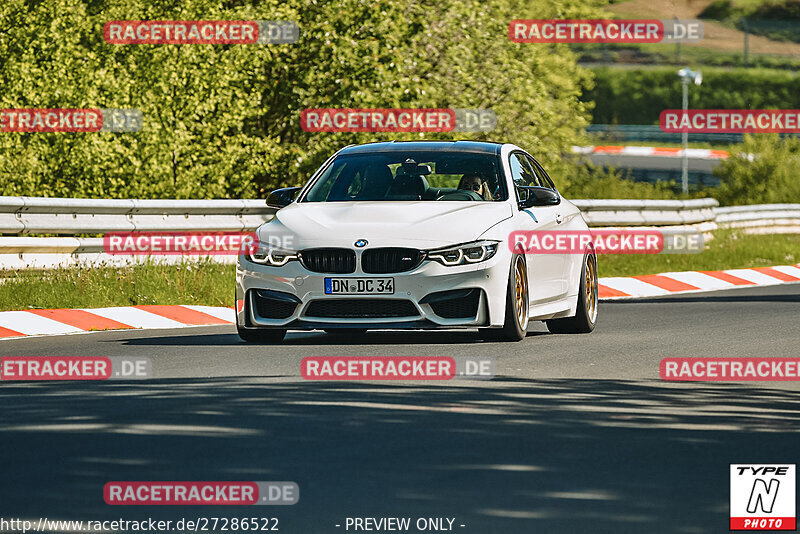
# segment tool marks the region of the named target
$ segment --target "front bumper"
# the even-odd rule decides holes
[[[347,275],[315,273],[308,270],[299,262],[293,260],[280,268],[253,263],[240,256],[237,268],[236,285],[237,323],[242,328],[278,328],[303,330],[345,328],[398,328],[423,329],[502,326],[510,255],[500,251],[492,259],[477,264],[450,267],[428,260],[409,272],[375,275],[357,271]],[[325,277],[344,278],[394,278],[394,295],[325,295],[324,290]]]

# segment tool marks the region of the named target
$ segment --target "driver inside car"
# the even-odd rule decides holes
[[[459,190],[469,190],[473,191],[479,195],[485,200],[493,200],[489,186],[478,174],[472,173],[467,173],[462,176],[457,188]]]

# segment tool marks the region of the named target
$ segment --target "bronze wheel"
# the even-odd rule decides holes
[[[598,315],[598,275],[596,255],[590,251],[584,255],[580,276],[576,312],[575,316],[546,320],[547,327],[550,332],[563,334],[574,333],[589,333],[594,330]]]
[[[514,254],[511,260],[507,291],[504,323],[502,328],[485,328],[479,330],[484,339],[496,341],[519,341],[525,338],[529,321],[529,285],[526,265],[524,255]]]
[[[596,322],[598,310],[597,311],[598,297],[598,283],[596,259],[595,255],[587,255],[585,259],[584,269],[585,275],[585,289],[586,309],[589,320],[593,324]]]
[[[521,256],[515,257],[514,273],[515,303],[516,321],[522,331],[526,330],[528,325],[529,315],[528,284],[527,272],[525,262]]]

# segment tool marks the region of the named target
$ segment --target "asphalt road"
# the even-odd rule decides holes
[[[800,284],[601,304],[599,329],[587,336],[549,335],[544,328],[515,344],[483,343],[470,333],[380,332],[347,339],[322,333],[290,334],[281,346],[242,344],[230,326],[173,331],[114,332],[0,341],[0,356],[149,356],[155,379],[139,382],[1,384],[0,457],[4,483],[0,493],[0,517],[80,519],[274,516],[285,534],[343,532],[345,517],[451,517],[458,533],[589,532],[727,532],[729,462],[797,462],[800,443],[800,396],[798,383],[666,383],[658,379],[659,359],[671,356],[798,356],[800,337]],[[301,487],[300,503],[291,507],[113,507],[103,504],[102,485],[111,480],[293,480]],[[498,360],[495,380],[412,383],[306,382],[298,376],[301,357],[330,355],[491,356]]]

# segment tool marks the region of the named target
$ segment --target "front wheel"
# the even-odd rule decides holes
[[[529,321],[529,288],[526,264],[523,256],[515,253],[512,257],[507,293],[504,326],[500,329],[481,329],[480,332],[484,339],[502,341],[519,341],[525,338]]]
[[[594,253],[589,253],[585,256],[582,268],[577,307],[575,316],[545,321],[548,329],[552,333],[566,334],[589,333],[595,329],[598,313],[598,286],[597,261]]]
[[[237,325],[237,329],[239,337],[246,342],[253,343],[280,343],[284,338],[287,331],[284,329],[262,329],[244,328]]]

